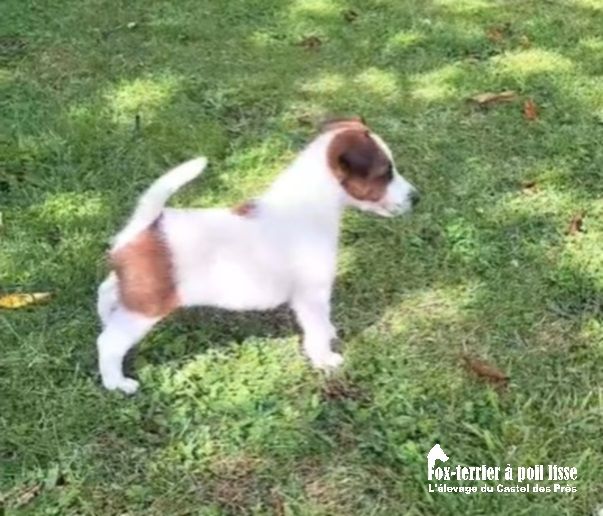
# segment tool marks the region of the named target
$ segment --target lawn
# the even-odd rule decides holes
[[[180,515],[192,514],[358,515],[591,514],[603,500],[603,0],[183,0],[177,1],[3,0],[0,7],[0,292],[51,292],[49,301],[0,313],[0,514]],[[128,366],[143,386],[133,398],[102,390],[97,372],[95,290],[107,271],[104,255],[108,241],[131,211],[137,194],[166,169],[199,153],[210,157],[209,171],[173,199],[172,205],[203,207],[236,203],[260,193],[313,134],[315,122],[327,114],[359,114],[392,146],[400,172],[420,188],[424,200],[412,216],[386,220],[354,212],[345,216],[333,313],[347,363],[331,377],[314,371],[299,353],[298,331],[289,312],[234,314],[210,310],[181,312],[164,323],[138,347]],[[428,492],[426,453],[439,442],[453,465],[527,466],[550,463],[578,468],[575,493],[443,494]],[[482,105],[466,100],[480,93],[514,91],[514,99]],[[474,364],[479,358],[510,378],[496,383]]]

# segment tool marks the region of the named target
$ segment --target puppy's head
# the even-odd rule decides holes
[[[331,120],[323,125],[323,132],[333,133],[327,152],[327,159],[330,168],[346,194],[347,203],[351,206],[383,216],[393,216],[410,211],[419,199],[419,194],[415,187],[403,178],[396,169],[390,149],[379,136],[371,132],[361,118]]]

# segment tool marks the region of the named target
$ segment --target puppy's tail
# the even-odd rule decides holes
[[[207,158],[201,157],[186,162],[170,170],[153,183],[140,198],[136,208],[129,222],[115,238],[113,242],[112,252],[116,250],[129,242],[158,218],[168,199],[180,188],[201,174],[207,165]]]

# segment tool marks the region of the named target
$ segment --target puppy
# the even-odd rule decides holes
[[[327,123],[322,131],[260,197],[235,209],[171,209],[164,205],[174,192],[200,174],[206,166],[206,158],[194,159],[175,168],[157,180],[142,196],[129,222],[115,238],[110,254],[111,273],[99,288],[98,312],[104,328],[97,341],[100,371],[105,388],[131,394],[137,390],[138,382],[123,375],[122,366],[124,356],[154,325],[179,307],[194,306],[213,306],[237,311],[270,309],[286,303],[292,308],[303,332],[303,349],[314,367],[325,369],[337,368],[344,359],[330,348],[337,331],[330,321],[330,300],[335,274],[340,221],[344,207],[349,206],[388,217],[409,211],[419,198],[417,190],[397,173],[389,147],[359,119],[344,119]]]

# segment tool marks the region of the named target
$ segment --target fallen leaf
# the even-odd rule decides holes
[[[526,194],[532,194],[538,191],[538,183],[534,180],[526,180],[521,183],[522,192]]]
[[[486,107],[492,105],[496,103],[507,102],[511,102],[517,98],[516,92],[508,90],[498,93],[494,93],[488,92],[475,95],[468,99],[481,107]]]
[[[0,496],[0,502],[14,509],[20,508],[31,502],[35,497],[39,495],[42,489],[42,485],[39,482],[16,490],[11,490],[4,496]]]
[[[321,39],[316,36],[309,36],[302,39],[302,41],[298,44],[307,50],[317,50],[321,47],[322,43]]]
[[[357,386],[344,379],[336,378],[329,378],[322,389],[322,398],[326,401],[342,401],[346,400],[359,401],[367,401],[368,397],[367,393]]]
[[[512,35],[513,32],[511,24],[507,22],[506,24],[493,26],[486,29],[486,36],[491,42],[496,43],[500,43],[503,39],[508,38]]]
[[[300,114],[296,119],[299,124],[304,125],[314,125],[313,117],[311,115],[307,114]]]
[[[283,497],[277,488],[273,488],[271,492],[272,498],[272,503],[275,516],[285,516],[286,512]]]
[[[468,369],[478,377],[492,384],[500,386],[506,386],[508,382],[509,378],[506,374],[497,368],[478,358],[463,354],[463,359],[465,362]]]
[[[569,235],[575,235],[575,234],[583,231],[583,223],[584,213],[576,213],[572,218],[566,232]]]
[[[346,21],[350,23],[354,22],[358,17],[359,13],[353,9],[349,9],[343,12],[343,16]]]
[[[526,120],[530,120],[532,121],[538,119],[538,109],[536,103],[532,99],[528,99],[524,102],[523,109],[523,115]]]
[[[16,309],[48,300],[52,294],[48,293],[15,293],[13,294],[8,294],[0,297],[0,308],[11,309]]]
[[[494,43],[499,43],[504,37],[503,33],[500,29],[496,27],[491,27],[493,28],[489,28],[486,32],[486,35],[489,40]]]
[[[519,40],[519,42],[522,48],[526,49],[531,47],[532,45],[531,41],[526,35],[522,35]]]

